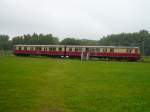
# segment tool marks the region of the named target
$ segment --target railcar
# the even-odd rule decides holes
[[[140,51],[139,47],[126,47],[108,46],[86,46],[68,45],[15,45],[14,48],[13,53],[16,55],[41,55],[52,56],[75,57],[79,57],[96,58],[103,58],[123,60],[139,60],[140,58]]]
[[[15,45],[14,48],[13,53],[16,55],[40,55],[55,56],[64,56],[65,50],[65,46],[61,45]]]
[[[67,56],[76,57],[80,57],[83,52],[84,57],[85,56],[87,56],[87,54],[88,54],[90,58],[105,58],[114,59],[118,59],[122,60],[120,59],[136,60],[140,59],[140,52],[139,47],[125,47],[109,46],[66,46],[66,54]]]

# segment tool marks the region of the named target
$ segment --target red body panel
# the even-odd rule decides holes
[[[16,54],[24,54],[37,55],[41,55],[56,56],[64,56],[77,57],[81,57],[81,53],[83,52],[71,52],[65,51],[67,52],[63,51],[33,51],[29,50],[31,51],[25,50],[14,50],[13,53]],[[121,53],[103,53],[97,52],[99,53],[90,52],[89,55],[91,57],[101,57],[116,58],[125,58],[129,59],[136,60],[140,59],[140,55],[138,54]],[[85,57],[87,54],[87,52],[84,52]]]
[[[81,57],[81,53],[83,52],[66,52],[66,56],[70,56]]]
[[[90,52],[89,55],[91,57],[104,57],[117,58],[122,58],[135,59],[135,60],[140,59],[140,55],[139,54],[135,54],[123,53],[99,53],[101,52],[96,53]],[[71,56],[74,57],[72,56],[76,57],[80,57],[82,52],[66,52],[66,56]],[[84,55],[86,56],[87,54],[85,51]]]
[[[64,51],[39,51],[35,50],[37,51],[33,51],[29,50],[31,51],[25,50],[14,50],[14,54],[25,54],[38,55],[50,55],[57,56],[62,55],[60,56],[64,55]]]

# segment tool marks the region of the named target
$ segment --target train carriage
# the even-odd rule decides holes
[[[87,56],[87,55],[91,58],[107,58],[114,59],[112,58],[117,59],[125,59],[136,60],[140,59],[140,51],[138,47],[124,47],[108,46],[67,46],[66,49],[66,55],[72,57],[80,57],[82,55]]]
[[[120,59],[133,60],[139,60],[140,58],[140,52],[139,47],[126,47],[108,46],[86,46],[68,45],[15,45],[13,53],[16,55],[41,55],[52,56],[75,57],[79,57],[98,58],[102,58],[117,59],[122,60]]]
[[[81,57],[82,52],[85,52],[86,47],[84,46],[66,46],[66,55],[65,53],[66,56],[75,57]]]
[[[64,56],[65,48],[65,46],[61,45],[15,45],[14,50],[13,54],[14,53],[16,55],[40,55],[55,56]]]

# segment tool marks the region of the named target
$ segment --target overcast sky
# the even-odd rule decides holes
[[[13,36],[26,34],[30,33],[31,34],[35,32],[40,33],[51,33],[55,36],[57,36],[60,38],[71,37],[91,39],[99,39],[101,36],[113,33],[130,32],[136,32],[142,29],[146,29],[150,31],[150,0],[0,0],[0,34],[7,34],[12,37]]]

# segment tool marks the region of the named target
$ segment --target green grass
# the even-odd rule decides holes
[[[121,62],[99,61],[90,61],[70,60],[43,58],[18,57],[14,57],[8,56],[6,57],[0,57],[0,112],[150,112],[150,63],[138,62]]]
[[[11,50],[7,50],[3,51],[5,50],[0,50],[0,56],[12,56],[12,51]]]
[[[149,63],[150,63],[150,56],[145,56],[143,61]]]

